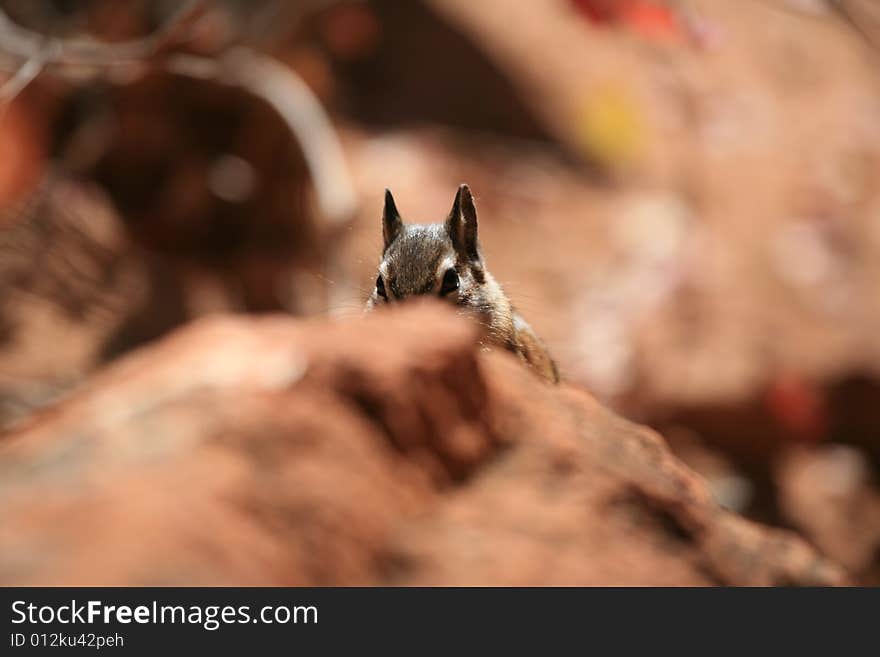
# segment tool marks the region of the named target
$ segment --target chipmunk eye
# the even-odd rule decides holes
[[[376,291],[379,296],[387,300],[387,296],[385,288],[384,281],[381,275],[378,275],[376,282]]]
[[[455,269],[451,268],[445,272],[442,282],[440,291],[439,293],[441,297],[459,289],[459,278]]]

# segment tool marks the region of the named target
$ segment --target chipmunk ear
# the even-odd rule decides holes
[[[382,221],[383,229],[384,249],[387,249],[389,245],[393,242],[403,229],[403,221],[397,208],[390,190],[386,188]]]
[[[471,261],[476,261],[480,260],[477,237],[478,226],[476,209],[470,189],[466,184],[461,184],[456,194],[452,209],[446,221],[446,226],[454,247],[458,254]]]

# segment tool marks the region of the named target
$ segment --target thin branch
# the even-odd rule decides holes
[[[356,196],[346,167],[342,149],[331,121],[316,97],[296,73],[271,58],[243,48],[236,48],[216,59],[187,55],[172,55],[165,63],[171,72],[238,86],[262,98],[275,109],[299,143],[311,175],[322,214],[332,221],[346,221],[356,210]],[[207,0],[188,0],[158,31],[143,39],[116,44],[106,44],[91,40],[68,40],[41,36],[16,24],[0,9],[0,50],[23,62],[0,90],[0,101],[5,95],[12,97],[45,68],[61,69],[73,67],[84,67],[101,71],[117,66],[143,63],[202,15]]]
[[[241,47],[232,50],[215,60],[196,56],[180,55],[169,59],[168,69],[175,73],[242,87],[270,104],[284,121],[300,145],[315,188],[319,206],[323,215],[335,223],[349,220],[357,208],[356,196],[347,168],[342,149],[331,121],[317,98],[301,78],[293,71],[268,56]]]
[[[28,62],[38,56],[42,56],[45,68],[70,66],[102,69],[141,61],[153,55],[168,42],[192,25],[203,13],[205,0],[186,0],[180,8],[154,33],[145,38],[114,44],[101,42],[91,39],[62,39],[44,36],[22,27],[14,22],[0,8],[0,50],[20,61]]]
[[[13,76],[0,86],[0,104],[8,104],[31,82],[36,78],[43,69],[44,65],[43,57],[35,56],[24,63]]]

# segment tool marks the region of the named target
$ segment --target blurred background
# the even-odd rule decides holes
[[[390,186],[407,221],[441,222],[461,181],[474,189],[480,213],[482,245],[489,267],[556,356],[566,381],[586,388],[623,415],[661,430],[678,456],[706,478],[721,504],[767,524],[794,529],[865,582],[880,584],[880,4],[869,0],[298,0],[218,1],[2,0],[0,32],[0,430],[55,400],[103,364],[201,315],[222,312],[357,316],[371,290],[381,245],[379,219],[383,189]]]

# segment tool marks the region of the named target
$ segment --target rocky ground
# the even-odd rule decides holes
[[[0,580],[3,584],[175,585],[208,584],[580,585],[845,584],[845,574],[792,533],[759,527],[718,506],[704,481],[674,457],[660,436],[614,415],[579,388],[547,386],[507,354],[479,352],[474,327],[436,302],[358,320],[301,322],[281,317],[205,319],[104,369],[64,401],[3,436],[0,446],[0,498],[2,505]]]

